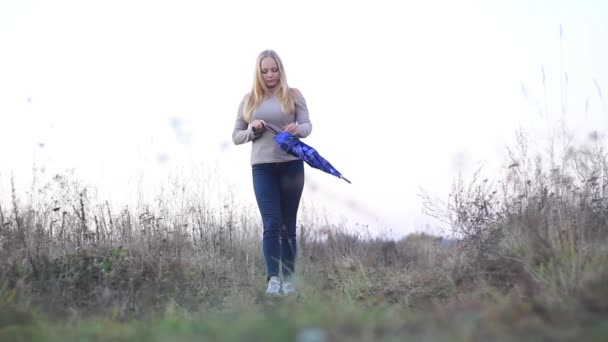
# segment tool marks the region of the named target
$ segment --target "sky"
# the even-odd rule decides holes
[[[18,189],[28,190],[35,176],[38,183],[71,169],[80,180],[98,189],[100,197],[118,204],[151,200],[175,176],[196,184],[205,181],[215,183],[215,192],[228,193],[245,206],[255,206],[249,161],[250,145],[233,146],[231,136],[239,101],[250,89],[258,52],[274,48],[283,60],[289,85],[298,88],[306,98],[314,132],[305,139],[351,181],[353,185],[308,167],[303,202],[338,221],[341,217],[401,236],[413,232],[433,230],[436,223],[421,212],[421,188],[444,199],[459,172],[466,177],[479,167],[494,175],[505,162],[505,146],[513,143],[516,129],[524,129],[541,142],[560,119],[582,139],[592,130],[608,134],[608,2],[599,0],[563,1],[379,1],[22,1],[0,0],[0,200],[7,200],[13,176]]]

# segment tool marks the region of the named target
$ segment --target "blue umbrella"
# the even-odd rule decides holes
[[[311,167],[318,169],[342,179],[350,184],[352,183],[338,171],[312,147],[302,142],[298,137],[287,132],[282,132],[280,133],[268,125],[264,125],[264,127],[275,135],[274,139],[280,146],[282,150],[306,162]]]

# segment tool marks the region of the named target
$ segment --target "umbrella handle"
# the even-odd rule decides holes
[[[273,133],[275,136],[279,134],[278,131],[277,131],[273,128],[267,125],[263,125],[264,129],[265,129]]]

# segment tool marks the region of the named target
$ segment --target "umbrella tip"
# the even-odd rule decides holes
[[[347,183],[352,184],[351,181],[350,181],[346,178],[343,176],[340,177],[347,182]]]

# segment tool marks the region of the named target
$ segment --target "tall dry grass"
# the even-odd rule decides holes
[[[114,208],[106,201],[94,201],[94,189],[82,185],[70,175],[56,175],[51,181],[34,190],[32,196],[20,196],[13,187],[11,202],[0,205],[0,286],[8,301],[4,304],[18,311],[34,310],[41,313],[69,317],[108,315],[116,318],[143,317],[175,305],[187,310],[219,310],[227,305],[247,305],[262,302],[266,278],[261,246],[262,230],[257,212],[241,208],[228,196],[223,197],[222,206],[213,206],[207,194],[203,195],[179,182],[152,203],[141,203],[135,207]],[[299,245],[298,272],[302,281],[318,284],[320,288],[361,299],[375,296],[382,300],[413,302],[420,291],[410,270],[415,264],[433,266],[440,263],[441,256],[434,253],[436,237],[414,236],[402,241],[374,238],[366,231],[353,232],[316,215],[304,212],[299,224]],[[387,277],[386,272],[393,272],[394,276]]]
[[[509,158],[504,165],[501,177],[494,179],[481,177],[481,169],[466,183],[462,176],[455,183],[447,201],[441,201],[427,194],[423,195],[424,206],[427,213],[449,224],[452,233],[459,238],[458,247],[453,273],[459,281],[485,281],[506,292],[514,291],[524,298],[542,297],[545,302],[562,304],[568,306],[592,303],[581,298],[595,297],[593,306],[605,312],[608,305],[606,289],[596,293],[588,289],[608,279],[606,263],[608,256],[608,152],[603,139],[594,131],[583,146],[576,146],[567,140],[558,148],[552,144],[543,152],[531,154],[525,134],[518,132],[516,147],[508,149]]]
[[[82,185],[74,178],[60,174],[25,197],[13,189],[10,202],[0,204],[0,338],[17,326],[30,326],[38,321],[83,322],[89,319],[144,322],[160,314],[180,312],[180,322],[193,321],[193,334],[200,334],[200,314],[213,334],[230,334],[232,325],[224,327],[212,317],[244,317],[243,338],[259,323],[262,335],[279,320],[286,327],[281,336],[291,336],[311,322],[328,330],[331,339],[372,339],[406,334],[423,338],[457,338],[478,340],[531,333],[546,339],[566,331],[569,337],[583,336],[587,326],[608,318],[608,157],[603,138],[595,133],[583,146],[568,145],[535,154],[530,152],[526,136],[520,133],[498,178],[482,177],[482,169],[469,180],[459,177],[446,201],[422,193],[425,212],[448,223],[453,239],[416,233],[400,240],[374,237],[364,231],[353,231],[307,212],[300,216],[299,253],[296,283],[301,291],[295,307],[277,305],[264,296],[265,268],[261,248],[261,229],[257,212],[241,208],[227,195],[218,207],[207,196],[179,181],[152,202],[118,208],[94,199],[94,190]],[[258,321],[261,313],[270,320],[263,324]]]

